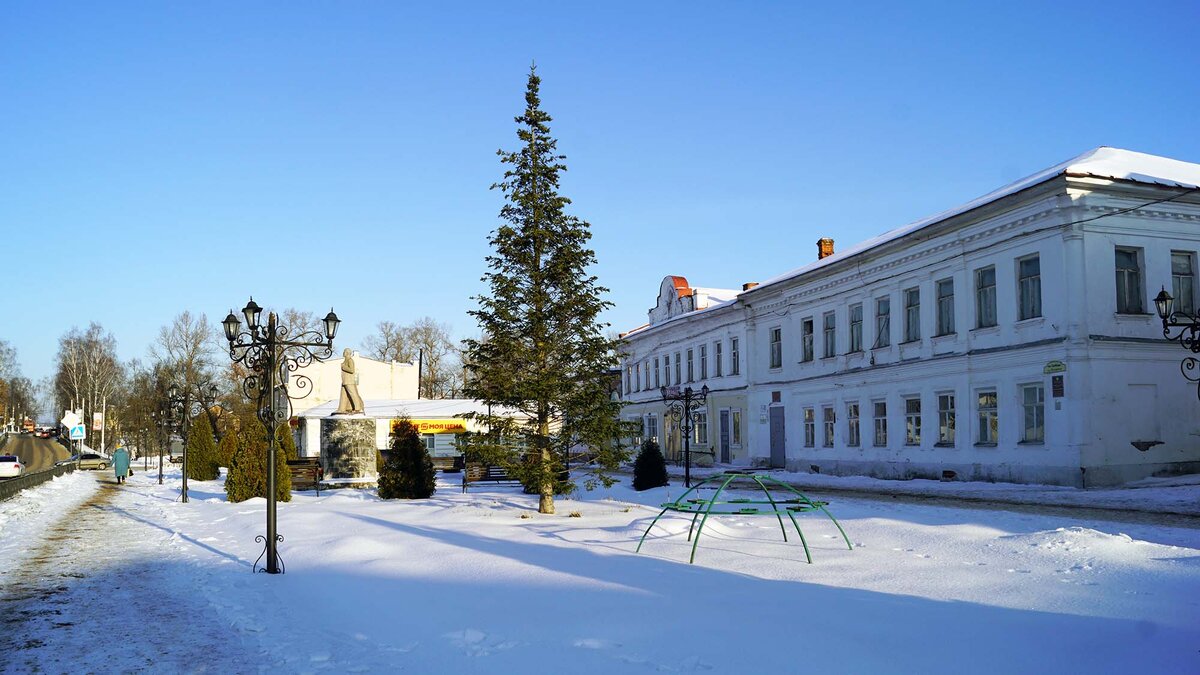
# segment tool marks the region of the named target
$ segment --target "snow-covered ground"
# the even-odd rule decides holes
[[[47,586],[46,600],[0,581],[0,608],[24,613],[0,626],[0,671],[77,671],[618,673],[696,671],[727,673],[803,672],[1200,672],[1200,529],[1066,517],[832,496],[830,506],[856,547],[848,550],[830,521],[809,513],[801,520],[815,563],[806,565],[798,541],[784,543],[773,517],[723,516],[706,525],[694,565],[688,565],[687,518],[664,516],[638,555],[633,550],[661,502],[680,496],[679,485],[636,494],[624,486],[558,501],[558,515],[538,515],[535,500],[513,488],[480,487],[463,496],[453,475],[430,501],[380,501],[369,491],[305,492],[278,507],[285,575],[250,574],[264,528],[264,501],[226,504],[220,482],[192,483],[192,503],[177,503],[178,471],[162,486],[140,470],[125,487],[110,486],[111,472],[67,475],[0,505],[0,567],[35,569],[48,557],[40,534],[48,523],[84,543],[28,584]]]

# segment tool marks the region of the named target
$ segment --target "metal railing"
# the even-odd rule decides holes
[[[54,478],[72,472],[76,469],[76,465],[72,463],[33,473],[28,473],[16,478],[0,480],[0,501],[8,499],[16,495],[22,490],[39,485]]]

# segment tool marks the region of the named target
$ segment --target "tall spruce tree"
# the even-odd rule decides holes
[[[602,333],[607,326],[597,316],[612,304],[600,298],[607,291],[588,270],[596,263],[595,253],[587,245],[591,237],[589,224],[565,211],[571,200],[559,194],[559,174],[567,169],[547,126],[552,118],[540,108],[540,79],[532,67],[527,82],[525,113],[515,119],[521,147],[514,152],[497,151],[506,169],[502,181],[491,186],[502,191],[506,201],[499,214],[504,222],[489,237],[494,253],[486,258],[489,270],[482,279],[490,285],[490,294],[478,296],[479,309],[469,312],[478,322],[483,338],[465,341],[468,379],[464,394],[496,407],[514,409],[529,419],[518,424],[511,417],[487,419],[494,433],[472,437],[468,450],[504,465],[527,485],[538,485],[540,513],[554,513],[553,491],[570,447],[583,445],[595,459],[587,486],[613,483],[610,473],[626,456],[617,439],[619,403],[610,399],[605,372],[616,366],[616,345]]]

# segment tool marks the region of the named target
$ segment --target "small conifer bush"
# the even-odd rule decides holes
[[[432,496],[435,490],[435,471],[432,461],[416,427],[406,417],[395,423],[390,452],[383,464],[378,481],[378,495],[384,499],[423,499]]]
[[[195,419],[188,434],[187,443],[188,462],[187,473],[189,479],[203,481],[214,480],[219,476],[217,448],[207,415],[202,414]]]
[[[238,434],[237,448],[225,482],[227,497],[229,502],[239,502],[256,497],[266,497],[268,445],[266,431],[262,424],[256,419],[243,424]],[[275,496],[277,501],[290,501],[291,493],[290,472],[286,463],[287,456],[285,450],[277,445],[276,458],[276,487]]]
[[[652,439],[648,439],[643,444],[634,464],[633,488],[637,491],[668,485],[668,479],[664,457],[657,442]]]

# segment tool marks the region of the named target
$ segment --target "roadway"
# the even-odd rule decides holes
[[[9,454],[17,456],[25,466],[28,473],[50,469],[58,461],[66,459],[70,456],[70,451],[53,439],[41,439],[25,434],[12,434],[0,454]]]

